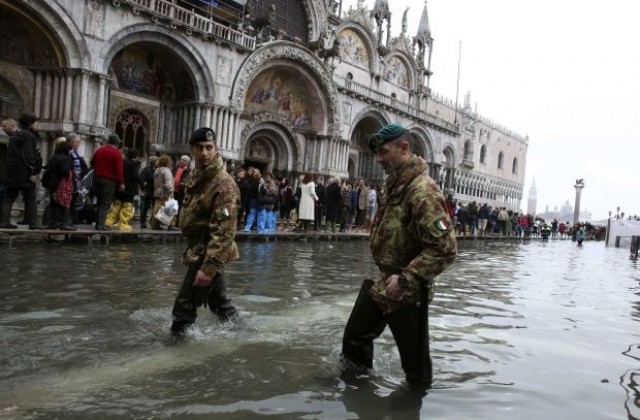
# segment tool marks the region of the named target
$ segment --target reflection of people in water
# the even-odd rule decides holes
[[[341,377],[345,384],[342,400],[346,410],[350,413],[355,413],[361,419],[388,419],[419,420],[422,400],[427,394],[424,389],[407,388],[403,387],[399,389],[394,390],[389,394],[385,396],[380,395],[380,388],[368,378],[357,378],[352,375],[343,374]]]

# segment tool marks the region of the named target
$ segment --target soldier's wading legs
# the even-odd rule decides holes
[[[428,331],[424,322],[421,327],[420,317],[424,316],[419,306],[411,305],[391,313],[387,315],[387,320],[400,354],[402,367],[405,373],[407,381],[410,385],[420,385],[430,387],[432,379],[432,362],[429,353]],[[428,318],[424,320],[428,323]]]
[[[342,350],[342,355],[347,363],[347,368],[357,370],[365,370],[373,368],[373,360],[374,348],[373,343],[374,339],[380,336],[387,324],[387,322],[382,312],[370,296],[369,291],[372,284],[372,280],[365,280],[361,288],[344,331]]]
[[[196,274],[201,266],[201,262],[196,262],[189,265],[184,279],[182,285],[176,298],[172,312],[172,320],[171,333],[178,335],[183,334],[189,326],[194,324],[197,316],[197,308],[201,305],[206,303],[212,312],[218,316],[222,321],[237,320],[237,311],[228,298],[226,292],[226,283],[222,272],[215,275],[209,287],[193,287],[192,285]]]

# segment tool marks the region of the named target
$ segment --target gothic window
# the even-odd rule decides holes
[[[463,159],[470,160],[472,160],[473,157],[472,156],[471,144],[470,140],[467,140],[464,145],[464,148]]]
[[[513,159],[512,168],[512,174],[517,174],[518,168],[518,162],[517,158],[515,158]]]
[[[483,164],[485,163],[486,155],[486,145],[482,145],[481,147],[480,154],[480,163]]]
[[[116,123],[116,132],[123,142],[123,147],[127,147],[129,149],[135,149],[141,152],[145,151],[145,143],[147,136],[147,127],[145,127],[145,116],[134,110],[124,110],[119,116]]]
[[[503,169],[504,153],[502,152],[500,152],[498,156],[498,163],[497,168],[499,169]]]

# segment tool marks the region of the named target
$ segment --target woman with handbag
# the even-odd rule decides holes
[[[157,230],[162,230],[159,220],[155,217],[160,210],[164,208],[166,202],[173,197],[174,189],[174,182],[173,175],[170,169],[171,165],[171,158],[166,154],[160,156],[156,163],[156,168],[154,174],[154,205],[150,224],[152,229]],[[168,224],[168,230],[176,230],[173,219]]]
[[[50,195],[49,206],[49,218],[48,229],[59,229],[65,231],[74,231],[78,229],[70,225],[70,210],[73,194],[73,190],[72,159],[70,155],[71,145],[65,141],[59,143],[56,148],[54,154],[47,164],[47,182],[45,186],[49,191]]]

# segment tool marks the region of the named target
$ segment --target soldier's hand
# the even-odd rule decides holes
[[[203,272],[204,271],[198,270],[195,277],[194,281],[191,286],[198,287],[205,287],[209,286],[213,278],[207,275]]]
[[[401,301],[405,296],[405,292],[398,283],[399,275],[390,275],[386,280],[386,285],[387,297],[393,300],[397,301]]]

